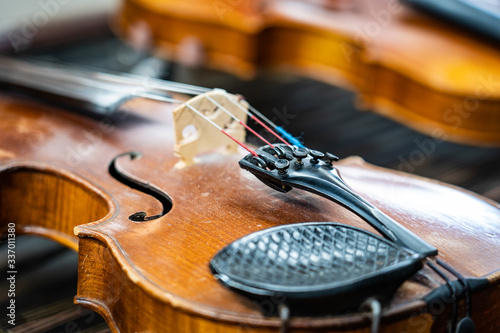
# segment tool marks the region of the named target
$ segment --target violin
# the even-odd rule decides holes
[[[498,313],[500,294],[500,224],[500,206],[489,199],[443,183],[370,165],[357,156],[339,160],[333,154],[291,144],[240,96],[223,91],[132,77],[54,68],[52,72],[24,63],[25,72],[2,78],[17,86],[27,85],[23,78],[38,73],[28,89],[68,95],[57,102],[80,101],[78,105],[94,112],[92,116],[4,93],[0,98],[0,217],[2,233],[28,233],[48,237],[78,251],[78,287],[75,302],[101,314],[114,332],[367,332],[424,332],[471,331],[472,320],[478,332],[495,332],[500,326]],[[284,239],[274,256],[285,251],[293,259],[296,230],[301,230],[301,246],[323,244],[343,247],[343,272],[350,272],[351,278],[340,277],[332,284],[330,278],[335,257],[324,257],[325,251],[297,254],[307,272],[312,262],[327,263],[318,273],[329,288],[298,290],[312,281],[303,280],[292,288],[279,288],[281,267],[269,260],[265,266],[275,272],[259,284],[243,273],[245,267],[256,273],[260,266],[251,266],[247,255],[270,255],[273,244],[265,251],[250,246],[278,237]],[[247,118],[267,126],[274,139],[256,147],[245,142]],[[93,104],[84,101],[90,87],[107,90],[113,98],[102,98]],[[368,259],[381,270],[355,271],[348,263],[368,264]],[[16,60],[1,59],[6,68],[15,68]],[[353,236],[366,247],[349,248]],[[233,250],[244,248],[237,267]],[[288,272],[301,275],[297,264],[288,266]],[[388,253],[397,253],[394,263],[388,263]],[[378,248],[373,259],[367,254],[374,245]],[[332,232],[343,237],[332,241]],[[324,237],[316,240],[319,231]]]
[[[498,146],[500,142],[499,112],[500,108],[500,50],[497,43],[483,39],[428,16],[395,0],[318,1],[290,0],[273,1],[221,0],[174,1],[126,0],[113,23],[117,35],[139,47],[150,48],[157,56],[193,66],[203,66],[231,73],[248,79],[261,69],[293,72],[356,91],[359,97],[359,107],[377,112],[418,131],[434,137],[442,136],[451,141],[475,145]]]

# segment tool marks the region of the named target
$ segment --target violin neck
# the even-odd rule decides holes
[[[103,116],[111,114],[128,100],[138,97],[168,101],[169,92],[177,92],[191,95],[195,95],[211,90],[206,88],[129,74],[112,74],[96,72],[39,60],[21,60],[0,56],[0,85],[36,97],[42,98],[47,102]]]

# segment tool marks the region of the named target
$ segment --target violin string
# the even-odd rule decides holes
[[[256,117],[244,107],[239,103],[229,98],[234,105],[235,105],[245,112],[250,118],[256,122],[265,129],[281,141],[287,145],[290,146],[290,144],[275,132]],[[272,124],[272,122],[264,116],[258,111],[249,104],[249,108],[253,109],[254,111],[252,112],[256,113],[258,113],[262,119],[265,119]],[[229,94],[226,91],[225,94]]]
[[[305,148],[303,144],[297,139],[289,133],[283,128],[277,125],[267,118],[261,113],[256,109],[253,106],[249,105],[249,109],[254,113],[258,115],[274,128],[277,132],[281,134],[281,136],[275,135],[279,138],[283,137],[285,138],[294,145],[301,148]],[[264,127],[269,131],[273,133],[275,133],[273,131],[269,129],[269,128],[259,121],[259,124]],[[291,145],[285,141],[286,140],[282,139],[281,140],[288,145]]]
[[[290,134],[283,129],[284,128],[278,126],[269,119],[255,108],[249,104],[249,109],[253,111],[251,112],[236,101],[228,97],[229,101],[242,110],[253,120],[271,134],[278,139],[287,145],[291,144],[283,138],[283,137],[276,133],[276,131],[280,131],[282,135],[287,137],[296,145],[300,147],[304,147],[301,143]],[[206,92],[211,91],[211,89],[194,86],[192,87],[196,90],[181,90],[188,85],[175,83],[170,81],[165,81],[174,86],[178,86],[176,92],[186,93],[191,94],[193,91],[197,94]],[[248,129],[254,134],[261,140],[272,146],[261,136],[256,134],[256,132],[249,128],[249,127],[244,126]],[[269,124],[274,130],[262,122],[259,118],[260,118]],[[217,89],[224,93],[225,95],[229,95],[229,93],[222,89]]]
[[[132,74],[123,74],[117,75],[105,73],[91,72],[89,75],[99,80],[133,86],[139,86],[145,88],[166,92],[175,92],[193,95],[198,95],[210,91],[211,89],[188,84],[185,84],[171,81],[158,79],[150,77],[144,77]]]
[[[271,143],[242,121],[231,112],[217,102],[209,96],[204,96],[209,100],[215,105],[230,116],[253,134],[262,141],[268,145],[274,148],[275,147]],[[249,115],[253,119],[258,121],[268,131],[274,135],[283,142],[288,145],[291,145],[264,124],[263,124],[243,107],[241,104],[233,100],[228,93],[224,90],[220,89],[224,94],[229,101],[238,107]],[[152,93],[140,92],[136,92],[136,95],[143,97],[175,103],[176,101],[181,102],[171,98],[166,98],[165,100],[163,95],[159,95]]]
[[[43,71],[44,76],[53,80],[64,80],[71,84],[80,83],[105,90],[123,93],[123,87],[116,87],[117,83],[130,89],[126,92],[136,96],[143,96],[149,92],[156,95],[156,92],[174,92],[183,93],[191,95],[197,95],[211,91],[213,89],[198,86],[154,78],[125,73],[121,74],[116,74],[95,72],[82,69],[73,68],[69,70],[63,66],[54,64],[50,64],[41,68],[34,67],[38,71]],[[266,121],[275,126],[272,122],[252,107],[255,112]],[[29,72],[34,69],[29,66],[25,66]],[[256,131],[251,131],[254,135]]]
[[[173,98],[168,97],[149,93],[141,92],[140,95],[142,97],[148,98],[160,101],[164,101],[166,102],[180,104],[188,108],[194,112],[203,119],[216,128],[235,142],[254,156],[259,156],[255,152],[240,141],[230,134],[217,124],[211,120],[201,112],[187,103],[183,101],[177,100]]]
[[[211,91],[213,89],[198,86],[153,78],[149,78],[145,79],[139,76],[136,76],[132,74],[116,75],[99,73],[94,73],[96,78],[113,82],[131,85],[137,85],[139,80],[141,82],[140,86],[146,88],[152,89],[165,92],[174,92],[192,95],[197,95]],[[281,127],[277,125],[255,108],[249,104],[249,108],[252,112],[244,110],[250,117],[274,136],[284,143],[290,145],[289,141],[296,145],[296,146],[303,147],[302,143]],[[234,100],[230,101],[241,108],[242,106]],[[270,126],[266,126],[260,119],[264,120]],[[224,90],[220,89],[226,94],[229,94]],[[283,136],[289,140],[284,140]],[[274,130],[268,127],[271,126]],[[281,135],[277,134],[278,131]],[[255,115],[259,117],[258,119]]]
[[[459,281],[462,285],[464,289],[464,293],[466,305],[466,315],[471,318],[471,310],[470,291],[469,286],[467,282],[463,276],[456,270],[451,266],[445,262],[438,258],[436,258],[436,262],[441,266],[447,270],[452,274],[456,276]]]
[[[211,91],[213,89],[194,85],[181,83],[153,78],[145,78],[131,74],[116,75],[105,73],[89,73],[90,76],[100,80],[134,86],[138,86],[163,92],[174,92],[188,94],[193,96]],[[301,143],[285,130],[282,127],[278,126],[254,107],[249,105],[251,112],[243,108],[244,110],[250,117],[274,136],[284,143],[289,145],[291,144],[282,137],[284,136],[296,146],[303,147]],[[231,102],[241,108],[243,107],[235,101],[231,100]],[[268,125],[267,127],[260,119],[266,122]],[[228,94],[224,89],[224,94]],[[274,130],[272,130],[269,126],[271,126]],[[278,131],[281,135],[277,134]]]
[[[254,156],[258,156],[254,151],[249,148],[244,144],[230,134],[214,122],[197,110],[197,109],[186,103],[183,103],[183,104],[201,117],[207,121],[212,125],[218,129],[227,136],[231,139],[250,153]]]
[[[147,80],[143,80],[144,84],[143,85],[144,87],[164,91],[183,93],[192,95],[196,95],[208,92],[214,89],[208,88],[194,85],[181,83],[167,80],[162,80],[154,78],[148,78]],[[277,125],[256,109],[250,105],[249,107],[253,113],[262,119],[274,128],[278,127]],[[123,78],[126,81],[131,84],[139,78],[132,74],[125,74]],[[122,79],[122,77],[117,75],[109,75],[117,82]],[[248,110],[244,110],[249,114],[251,113]],[[225,90],[220,89],[225,93],[228,94]],[[231,101],[235,104],[237,102]],[[276,133],[273,134],[277,135]]]
[[[192,95],[197,95],[211,91],[212,89],[204,87],[176,82],[172,81],[153,78],[145,78],[132,74],[126,74],[116,75],[105,73],[99,73],[90,73],[90,75],[98,79],[110,82],[137,86],[139,81],[141,82],[140,87],[147,88],[167,92],[174,92]],[[258,116],[274,128],[278,126],[260,112],[251,106],[252,112]],[[224,90],[223,90],[226,94],[228,93]],[[249,113],[248,110],[245,111]]]
[[[252,110],[253,113],[257,115],[265,121],[272,127],[275,129],[280,128],[260,112],[252,106],[250,105],[249,104],[249,109]],[[282,141],[288,145],[291,145],[283,139],[278,135],[259,120],[255,117],[252,118],[255,120],[262,126],[282,140]]]
[[[244,127],[262,141],[273,148],[275,147],[267,140],[250,127],[244,122],[242,121],[219,103],[210,97],[210,96],[206,95],[205,98],[206,98],[223,111]],[[229,94],[225,94],[226,98],[231,101],[235,105],[241,105],[230,98]],[[244,110],[244,108],[241,109]]]
[[[233,104],[237,106],[241,109],[253,120],[274,136],[284,143],[289,146],[291,145],[288,141],[294,143],[292,144],[298,147],[304,148],[303,144],[289,133],[281,127],[275,124],[256,109],[251,105],[249,103],[249,108],[252,112],[249,111],[240,104],[235,101],[230,99]],[[264,120],[274,128],[273,130],[254,115],[257,115]],[[280,133],[281,135],[277,134],[274,130]],[[229,94],[228,93],[224,91],[225,94]],[[289,140],[287,141],[285,139],[285,138]]]
[[[452,316],[451,323],[450,332],[455,332],[455,328],[457,323],[458,312],[457,299],[457,294],[452,282],[442,271],[429,260],[427,260],[427,265],[435,272],[445,281],[447,286],[450,291],[453,304],[452,305]]]

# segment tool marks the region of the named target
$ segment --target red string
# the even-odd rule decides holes
[[[226,130],[221,129],[222,132],[227,136],[238,144],[252,154],[253,156],[258,157],[258,155],[256,153],[241,142],[225,131]]]
[[[253,115],[251,115],[251,119],[252,119],[257,122],[257,123],[263,127],[268,131],[271,133],[280,140],[287,145],[290,146],[290,144],[266,125]]]
[[[263,137],[256,132],[256,131],[251,128],[246,124],[240,120],[239,119],[239,123],[245,127],[248,130],[264,142],[273,148],[275,147],[268,141]]]

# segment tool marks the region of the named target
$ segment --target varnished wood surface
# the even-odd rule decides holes
[[[123,38],[143,47],[154,47],[157,55],[179,62],[198,66],[202,65],[236,74],[242,77],[251,77],[261,68],[292,71],[357,91],[363,108],[374,110],[423,133],[461,143],[500,146],[500,50],[497,44],[423,14],[396,1],[379,1],[361,0],[353,1],[351,6],[338,10],[328,9],[313,2],[296,0],[278,1],[225,1],[127,0],[116,19],[115,30]]]
[[[73,230],[76,225],[98,220],[105,216],[109,209],[108,203],[100,191],[72,174],[56,169],[48,165],[29,162],[18,165],[12,163],[8,169],[0,173],[0,197],[2,197],[2,209],[0,209],[0,221],[23,221],[23,232],[47,235],[51,238],[76,250],[78,241],[73,236]],[[12,209],[18,207],[20,201],[27,209]]]
[[[18,272],[16,280],[16,326],[8,324],[9,317],[0,318],[0,331],[12,333],[52,333],[71,332],[94,333],[110,333],[108,326],[100,316],[91,310],[73,304],[73,298],[76,292],[78,263],[76,252],[48,239],[37,236],[25,235],[18,233],[16,239],[16,267]],[[7,307],[10,300],[7,293],[1,293],[0,298],[0,305]],[[0,281],[0,290],[8,290],[8,280]],[[3,272],[8,270],[7,262],[0,261],[0,268]],[[7,244],[0,244],[0,253],[7,253]]]
[[[250,232],[285,223],[312,221],[338,221],[368,229],[367,224],[349,212],[326,200],[295,190],[287,194],[276,193],[236,166],[240,156],[222,156],[216,153],[204,155],[198,164],[181,169],[173,168],[177,160],[173,155],[171,106],[152,103],[130,103],[126,109],[134,112],[120,112],[112,122],[87,118],[31,102],[1,96],[0,105],[3,120],[0,142],[3,180],[10,181],[21,175],[23,170],[32,170],[28,183],[39,178],[22,195],[36,195],[41,185],[51,175],[58,175],[57,190],[84,186],[85,192],[78,191],[77,198],[94,198],[90,202],[101,207],[99,214],[87,216],[89,224],[79,226],[76,230],[79,237],[79,282],[77,302],[90,307],[104,315],[114,330],[128,331],[141,330],[183,332],[210,330],[236,331],[245,325],[263,332],[276,330],[278,320],[264,318],[249,301],[225,289],[213,279],[208,269],[209,259],[226,244]],[[465,191],[430,181],[366,165],[357,158],[349,158],[338,164],[347,183],[373,203],[439,249],[441,257],[469,277],[484,277],[493,274],[500,266],[497,258],[500,214],[498,205]],[[119,183],[107,173],[108,164],[117,154],[131,150],[143,152],[143,159],[131,161],[121,158],[118,165],[128,173],[148,181],[165,190],[173,200],[173,209],[161,219],[143,223],[134,223],[127,219],[130,214],[143,210],[155,215],[160,208],[156,201]],[[423,311],[422,318],[429,318],[423,310],[426,305],[419,299],[441,283],[429,270],[425,269],[401,288],[386,313],[385,329],[407,329],[408,323],[403,318],[413,312]],[[291,324],[302,332],[313,327],[329,330],[364,327],[367,323],[367,316],[357,314],[320,319],[296,318]],[[47,202],[41,211],[63,210],[54,215],[45,214],[46,220],[31,219],[24,215],[16,216],[19,229],[57,238],[39,228],[80,211],[79,205],[54,204]],[[16,190],[2,191],[1,202],[23,203],[22,198],[11,199]],[[2,224],[9,223],[8,211],[19,207],[2,205]],[[57,232],[69,233],[68,225],[53,223]],[[498,325],[493,322],[484,321],[482,325]],[[462,260],[468,256],[475,260]],[[47,176],[36,178],[41,173]]]

